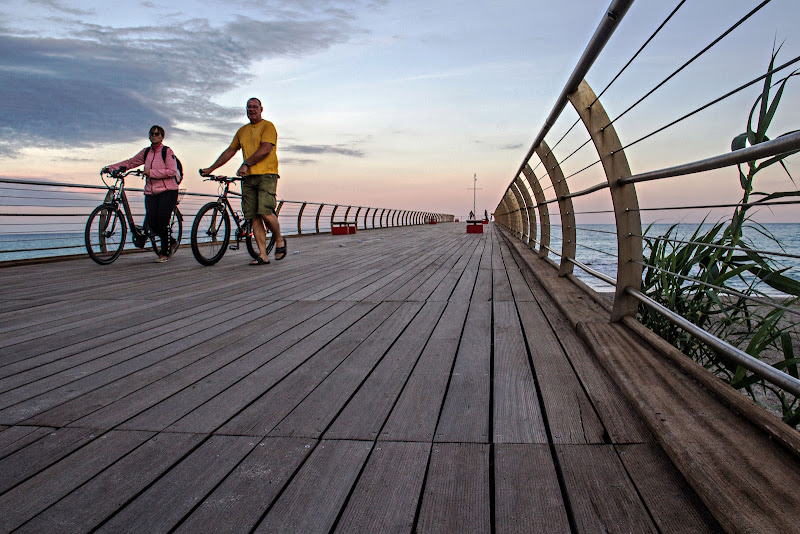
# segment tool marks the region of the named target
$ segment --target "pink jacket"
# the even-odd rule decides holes
[[[144,164],[144,170],[150,169],[150,176],[146,180],[144,191],[144,195],[155,195],[170,190],[178,190],[179,186],[175,177],[178,176],[178,172],[176,160],[171,148],[167,147],[166,158],[166,162],[162,157],[162,150],[163,144],[161,142],[155,147],[150,148],[147,155],[147,161],[145,161],[144,155],[145,149],[143,149],[133,157],[115,164],[107,167],[113,171],[123,166],[127,169],[132,169]]]

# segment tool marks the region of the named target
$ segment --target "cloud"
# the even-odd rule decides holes
[[[365,155],[363,151],[344,147],[340,145],[291,145],[283,147],[283,151],[288,152],[304,154],[338,154],[358,158],[363,158]]]
[[[79,21],[85,11],[66,8],[56,0],[37,0],[63,16],[73,15],[67,35],[57,38],[0,28],[0,101],[4,102],[0,110],[0,157],[14,157],[22,147],[88,147],[98,143],[125,142],[141,138],[152,123],[170,128],[176,124],[190,124],[204,131],[225,131],[227,136],[241,121],[241,108],[232,109],[215,104],[212,99],[248,81],[248,70],[253,63],[275,57],[313,54],[345,41],[359,31],[348,15],[329,9],[309,15],[295,12],[282,19],[259,20],[238,15],[218,27],[201,18],[174,23],[168,26],[142,26],[118,28]]]
[[[84,16],[92,14],[93,12],[77,8],[66,6],[61,2],[57,0],[28,0],[29,4],[33,4],[49,8],[55,11],[70,15]]]

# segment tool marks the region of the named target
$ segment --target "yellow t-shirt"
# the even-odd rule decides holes
[[[278,174],[277,141],[277,132],[274,125],[269,121],[263,120],[255,124],[247,123],[239,129],[234,137],[230,147],[236,150],[242,149],[244,158],[245,159],[249,158],[260,146],[264,142],[272,143],[273,147],[268,156],[256,164],[248,168],[248,174]]]

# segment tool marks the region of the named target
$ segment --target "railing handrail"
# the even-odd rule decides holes
[[[766,128],[761,122],[766,112],[769,123],[776,108],[778,87],[782,91],[789,77],[797,75],[797,70],[778,82],[771,77],[800,61],[800,56],[775,67],[776,49],[766,73],[724,94],[654,131],[626,144],[621,142],[613,124],[762,9],[769,1],[763,1],[660,83],[614,119],[609,118],[600,97],[595,95],[585,78],[634,1],[613,0],[599,24],[495,210],[495,220],[546,260],[551,253],[561,262],[552,261],[561,276],[570,274],[573,264],[593,277],[616,287],[611,321],[634,316],[644,305],[658,313],[670,315],[667,319],[698,339],[730,362],[737,364],[779,388],[800,398],[800,381],[784,372],[702,330],[656,303],[640,291],[644,279],[642,267],[657,268],[643,258],[644,235],[639,214],[644,211],[786,206],[800,202],[795,191],[766,192],[743,181],[740,186],[747,191],[739,204],[732,204],[723,197],[715,198],[718,202],[694,202],[702,206],[653,206],[640,207],[635,184],[692,175],[737,166],[746,175],[745,164],[758,170],[800,150],[800,131],[794,131],[771,140],[765,140]],[[626,152],[632,146],[760,82],[766,84],[760,98],[767,100],[768,87],[772,87],[771,102],[761,102],[761,116],[755,104],[747,128],[760,131],[748,136],[750,146],[690,162],[634,174],[631,170]],[[613,214],[616,228],[616,279],[593,269],[575,257],[578,238],[576,214]],[[713,284],[705,289],[760,305],[767,304],[785,313],[798,314],[797,310],[776,302],[767,302],[760,292],[745,294],[734,289]],[[609,192],[613,210],[583,212],[573,207],[572,201],[601,191]],[[569,102],[580,117],[549,150],[545,138],[563,114]],[[560,160],[551,152],[581,121],[589,138],[576,149],[563,149],[569,156]],[[569,174],[563,172],[562,164],[592,141],[599,159]],[[602,162],[604,182],[571,191],[569,179]],[[561,232],[560,251],[551,248],[549,240],[553,226],[548,207],[557,203]],[[769,256],[769,246],[755,246],[746,242],[729,250],[730,254]],[[663,270],[664,275],[697,283],[710,282]],[[780,280],[773,286],[795,294],[796,290],[788,281]],[[784,258],[798,258],[797,254],[777,253]],[[540,228],[547,241],[535,239]],[[539,157],[539,165],[530,163],[535,154]],[[544,166],[544,174],[535,174],[540,165]],[[543,193],[550,189],[554,190],[548,199]],[[794,195],[795,200],[781,200]],[[656,32],[665,26],[663,21]],[[758,118],[758,127],[752,124]]]
[[[531,158],[566,106],[569,101],[569,96],[578,86],[584,78],[596,60],[628,10],[635,0],[613,0],[608,8],[604,17],[586,47],[582,55],[559,96],[543,126],[533,141],[532,145],[515,175],[522,173],[525,166]]]
[[[87,218],[89,213],[77,212],[84,206],[72,205],[53,205],[58,199],[46,196],[49,189],[61,190],[68,188],[85,190],[86,194],[74,193],[78,202],[102,202],[102,197],[95,199],[96,192],[109,190],[107,186],[102,185],[0,177],[0,183],[18,187],[5,189],[24,192],[42,191],[41,198],[27,197],[20,205],[4,205],[0,217],[8,219],[10,231],[5,231],[1,235],[14,235],[30,233],[43,234],[77,234],[75,227],[78,218]],[[340,204],[341,212],[331,212],[331,222],[335,221],[334,215],[343,216],[355,214],[363,219],[363,225],[358,225],[361,230],[426,224],[432,216],[440,222],[451,222],[456,218],[449,214],[389,208],[378,208]],[[325,207],[333,207],[333,204],[288,200],[280,200],[278,215],[286,235],[322,234],[331,232],[331,226],[325,221],[320,225],[319,216]],[[20,248],[15,244],[13,249],[0,249],[0,264],[18,261],[21,254],[31,254],[37,258],[52,257],[45,252],[69,249],[78,251],[79,245],[66,247],[59,243],[53,243],[46,247]],[[218,194],[195,192],[185,192],[180,208],[185,218],[195,216],[186,206],[187,199],[216,199]],[[49,230],[44,218],[58,219],[58,231]],[[380,220],[373,216],[371,226],[366,218],[369,213],[380,214]],[[28,218],[35,221],[35,230],[26,227]],[[141,188],[125,187],[128,192],[143,192]],[[285,206],[302,206],[302,208],[294,208],[287,210]],[[313,205],[314,209],[303,209],[308,205]],[[240,196],[235,190],[228,193]],[[137,202],[136,209],[141,209],[141,204]],[[32,213],[31,209],[42,208]],[[297,234],[292,234],[296,228]]]

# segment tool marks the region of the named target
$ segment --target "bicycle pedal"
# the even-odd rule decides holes
[[[230,245],[229,248],[229,250],[234,250],[234,251],[239,249],[239,246],[237,245]]]

